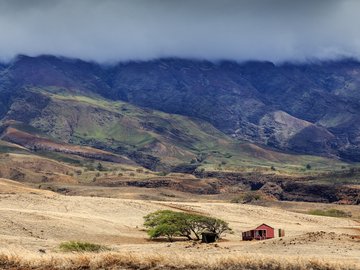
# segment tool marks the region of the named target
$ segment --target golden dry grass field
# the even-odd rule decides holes
[[[360,269],[360,221],[355,218],[339,218],[318,216],[293,211],[297,209],[302,212],[315,206],[306,203],[276,204],[270,207],[210,201],[188,202],[150,201],[124,199],[59,195],[48,191],[33,189],[13,181],[0,179],[0,259],[0,267],[11,269],[137,269],[141,267],[148,269],[264,269]],[[234,229],[234,234],[227,234],[218,244],[204,244],[181,241],[171,242],[149,241],[143,226],[143,216],[158,209],[169,209],[200,213],[224,219]],[[261,224],[266,223],[276,228],[284,228],[287,236],[263,241],[241,241],[241,232]],[[96,254],[69,254],[62,252],[59,248],[60,243],[73,240],[89,242],[104,245],[111,250]],[[359,206],[343,206],[356,217],[360,216]]]

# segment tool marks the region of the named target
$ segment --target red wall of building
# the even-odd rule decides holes
[[[258,230],[266,230],[266,238],[274,238],[275,235],[274,230],[274,229],[269,226],[265,224],[263,224],[261,225],[255,229]]]

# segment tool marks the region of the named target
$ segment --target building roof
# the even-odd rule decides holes
[[[274,229],[274,228],[264,223],[255,228],[255,230],[264,225],[265,226],[270,227],[268,228]]]
[[[262,224],[253,229],[251,229],[244,232],[247,232],[257,230],[258,228],[264,225],[272,229],[274,229],[274,228],[264,223],[262,223]]]

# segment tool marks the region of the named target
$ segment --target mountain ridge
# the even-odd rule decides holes
[[[94,99],[103,98],[116,102],[123,101],[140,107],[193,118],[208,122],[232,138],[271,147],[282,151],[324,156],[352,161],[360,161],[360,120],[357,116],[360,110],[360,63],[354,60],[346,60],[305,64],[290,64],[275,65],[269,62],[253,62],[239,63],[227,61],[215,63],[204,61],[170,58],[143,62],[139,61],[122,63],[110,66],[102,66],[96,63],[79,60],[47,56],[32,57],[21,56],[12,62],[0,68],[0,93],[1,99],[0,119],[10,119],[13,111],[17,117],[42,114],[49,97],[34,92],[41,92],[89,97]],[[14,110],[14,107],[26,108],[22,111]],[[25,109],[31,104],[32,111]]]

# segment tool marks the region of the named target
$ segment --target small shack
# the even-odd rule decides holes
[[[261,240],[270,239],[275,237],[275,232],[274,228],[266,224],[261,224],[261,225],[252,230],[247,231],[242,233],[242,239],[245,240]]]
[[[205,232],[203,233],[202,234],[202,243],[211,243],[215,242],[219,239],[219,235],[216,233],[209,232]]]

